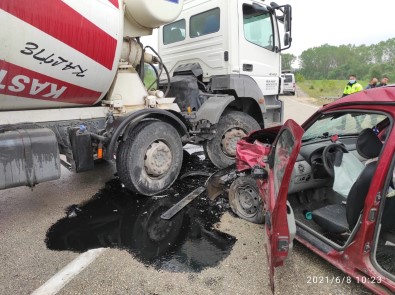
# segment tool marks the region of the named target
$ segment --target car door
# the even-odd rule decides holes
[[[278,37],[276,20],[272,12],[266,11],[264,7],[255,3],[258,1],[244,0],[239,0],[238,6],[239,14],[239,61],[240,73],[252,77],[257,83],[264,95],[277,95],[279,92],[279,86],[281,70],[281,58],[278,49],[280,46]]]
[[[265,244],[268,261],[270,281],[272,290],[274,293],[274,271],[275,267],[281,266],[288,255],[290,240],[287,217],[287,197],[289,184],[294,165],[300,149],[302,136],[304,131],[294,120],[288,120],[281,129],[274,143],[269,159],[269,166],[268,181],[266,181],[263,196],[266,211],[265,220],[265,234],[266,242]]]

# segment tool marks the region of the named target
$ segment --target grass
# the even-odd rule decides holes
[[[304,92],[311,97],[323,102],[327,103],[336,99],[342,96],[343,91],[347,83],[347,80],[306,80],[303,82],[297,82],[297,84],[301,89]],[[368,83],[368,81],[358,81],[364,88]]]

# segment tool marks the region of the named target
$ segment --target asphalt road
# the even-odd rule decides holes
[[[263,244],[262,226],[249,223],[235,217],[229,213],[224,213],[220,222],[213,225],[216,229],[235,237],[237,241],[200,230],[195,232],[195,236],[188,234],[180,256],[172,260],[159,262],[155,265],[142,261],[137,252],[113,247],[120,244],[116,236],[95,234],[98,241],[93,242],[83,230],[85,226],[76,222],[74,230],[86,234],[64,236],[58,243],[67,241],[73,245],[64,248],[73,250],[48,250],[47,232],[53,225],[72,224],[76,220],[74,216],[81,216],[86,224],[95,220],[97,212],[87,209],[97,200],[104,200],[103,191],[104,183],[114,178],[114,168],[111,164],[103,163],[94,171],[74,175],[63,168],[61,180],[41,184],[32,190],[25,187],[0,191],[0,233],[1,237],[0,250],[0,294],[50,294],[134,294],[270,294],[266,260]],[[370,294],[367,290],[353,281],[349,284],[308,283],[313,276],[329,277],[344,277],[345,275],[296,242],[294,249],[285,266],[276,271],[276,294]],[[316,109],[301,103],[288,96],[283,98],[285,102],[285,116],[294,118],[300,123]],[[112,202],[102,204],[101,210],[110,210],[116,216],[122,211],[133,210],[122,202],[115,208]],[[96,244],[109,245],[106,249],[83,252],[80,244],[81,240],[86,240],[94,249]],[[106,219],[104,224],[115,224],[111,230],[117,231],[122,226],[117,219]],[[197,232],[207,239],[197,239]],[[73,204],[77,205],[67,210],[68,218],[65,213],[66,209]],[[48,281],[47,289],[39,288]],[[95,222],[89,228],[95,229]],[[143,210],[141,214],[150,214]]]

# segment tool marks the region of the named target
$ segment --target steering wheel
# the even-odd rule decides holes
[[[337,152],[341,152],[344,153],[348,152],[344,145],[336,143],[331,143],[333,144],[330,144],[324,148],[322,158],[324,167],[329,176],[334,177],[334,164]]]

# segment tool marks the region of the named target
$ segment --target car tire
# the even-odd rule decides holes
[[[133,192],[148,196],[151,196],[164,190],[171,186],[178,176],[182,165],[183,153],[181,138],[175,128],[169,124],[161,121],[146,121],[139,124],[131,130],[127,139],[119,143],[116,162],[118,174],[121,181],[127,189]]]
[[[260,129],[260,127],[256,120],[247,114],[235,111],[234,112],[230,112],[220,118],[216,128],[216,134],[211,140],[207,140],[204,145],[204,152],[215,166],[221,169],[227,167],[235,162],[236,146],[237,141],[252,131]]]
[[[229,203],[232,210],[236,215],[243,219],[253,223],[262,224],[264,223],[264,214],[263,203],[262,199],[259,194],[259,190],[256,183],[256,180],[248,176],[243,176],[236,179],[231,185],[229,191]]]

